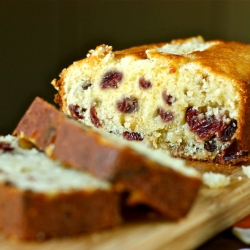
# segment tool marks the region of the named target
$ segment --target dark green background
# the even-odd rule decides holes
[[[85,57],[89,49],[94,48],[98,45],[104,43],[113,46],[115,50],[137,45],[158,42],[168,41],[174,38],[180,38],[201,35],[206,39],[219,39],[236,40],[250,43],[250,1],[140,1],[69,1],[22,1],[0,0],[0,129],[0,134],[11,133],[19,120],[35,96],[40,96],[52,103],[55,91],[50,83],[53,78],[57,78],[62,69],[68,66],[74,61]]]

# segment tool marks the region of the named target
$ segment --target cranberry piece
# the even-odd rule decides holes
[[[117,71],[110,71],[106,73],[105,73],[102,79],[100,86],[102,89],[111,88],[118,88],[118,83],[121,82],[123,76],[121,72]]]
[[[87,110],[84,108],[80,108],[79,105],[75,105],[71,104],[69,106],[69,110],[72,117],[76,119],[84,119],[84,115],[82,114]]]
[[[96,108],[93,106],[90,108],[90,115],[91,121],[96,128],[101,127],[101,123],[98,117],[97,116]]]
[[[174,116],[172,112],[164,110],[165,109],[160,108],[159,107],[157,111],[163,122],[168,122],[174,119]]]
[[[189,107],[186,112],[186,120],[189,126],[191,131],[198,135],[200,139],[204,139],[213,136],[216,132],[220,131],[221,128],[223,124],[221,120],[215,119],[217,118],[213,115],[208,117],[205,117],[205,115],[201,116],[205,118],[200,118],[199,115],[200,113],[196,110],[192,108],[194,107]]]
[[[92,84],[90,83],[86,83],[88,84],[82,85],[83,90],[87,90],[88,88],[92,86]]]
[[[172,103],[176,100],[175,99],[172,95],[168,95],[166,90],[162,92],[162,97],[166,104],[170,105],[171,107]]]
[[[150,81],[145,79],[146,78],[142,77],[139,79],[139,86],[144,89],[147,89],[152,87],[152,85]]]
[[[123,137],[128,140],[142,141],[143,139],[143,137],[141,136],[142,135],[136,132],[129,132],[127,131],[123,133]]]
[[[216,156],[214,161],[217,163],[224,164],[236,164],[236,163],[249,160],[249,151],[245,150],[238,150],[238,149],[236,145],[237,143],[233,142],[231,145]]]
[[[137,110],[138,108],[138,100],[135,98],[126,97],[121,101],[117,102],[117,107],[120,112],[125,113],[131,113]]]
[[[14,150],[13,146],[12,148],[10,144],[11,143],[4,142],[0,142],[0,149],[4,151],[4,152],[8,152]]]
[[[227,148],[217,155],[215,159],[215,162],[222,164],[236,164],[236,163],[244,161],[249,160],[249,151],[245,150],[239,150],[237,140],[234,140],[232,144]]]
[[[216,141],[215,143],[214,137],[212,138],[208,139],[210,140],[205,141],[204,146],[205,150],[207,150],[209,152],[214,152],[217,148]]]
[[[198,110],[191,108],[193,107],[188,107],[186,111],[186,121],[190,127],[191,128],[193,128],[195,126],[197,117],[199,113]]]
[[[228,125],[227,125],[225,129],[222,133],[222,134],[219,138],[220,141],[225,142],[230,140],[236,131],[237,129],[237,121],[234,119],[232,119]]]

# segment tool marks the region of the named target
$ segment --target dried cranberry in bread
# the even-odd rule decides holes
[[[43,149],[49,156],[77,169],[86,170],[96,176],[113,182],[116,188],[122,192],[128,190],[130,194],[129,199],[129,204],[145,204],[158,211],[171,219],[178,219],[186,215],[195,200],[201,184],[201,178],[197,171],[184,165],[184,161],[178,159],[174,159],[166,155],[161,152],[150,149],[143,144],[135,142],[128,142],[114,135],[90,128],[73,119],[67,117],[52,105],[37,97],[33,102],[15,129],[14,134],[29,140],[36,144],[38,148]]]
[[[54,79],[52,83],[58,91],[55,99],[60,105],[62,111],[83,123],[110,132],[120,135],[129,140],[138,140],[144,142],[155,149],[161,149],[174,156],[185,158],[219,162],[224,164],[242,161],[248,158],[250,147],[249,129],[250,125],[250,86],[250,45],[237,42],[231,42],[216,40],[205,42],[202,37],[193,37],[193,38],[174,40],[172,42],[139,46],[119,51],[113,51],[111,46],[101,45],[90,51],[85,59],[75,62],[61,72],[59,80]]]
[[[51,160],[43,153],[34,148],[30,149],[25,149],[19,146],[18,139],[13,136],[9,135],[0,137],[0,229],[6,235],[14,238],[28,240],[70,236],[98,230],[115,226],[120,223],[120,201],[119,196],[114,190],[111,184],[105,181],[96,178],[86,173],[78,171],[74,169],[66,168],[58,162]]]

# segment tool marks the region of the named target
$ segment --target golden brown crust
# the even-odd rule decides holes
[[[250,131],[250,125],[249,127],[250,121],[250,108],[249,110],[250,104],[250,97],[249,99],[250,93],[250,82],[246,82],[245,87],[244,85],[242,93],[244,102],[242,105],[242,107],[241,114],[242,114],[240,122],[241,122],[241,126],[239,128],[238,135],[237,133],[237,138],[239,142],[239,148],[240,150],[244,150],[245,149],[250,151],[250,139],[249,135]]]
[[[132,202],[136,204],[146,204],[172,219],[178,219],[185,216],[194,200],[201,184],[200,180],[196,178],[190,178],[167,168],[160,166],[154,162],[147,160],[140,155],[134,153],[128,148],[118,148],[117,146],[99,138],[96,134],[84,131],[76,126],[74,126],[68,121],[63,121],[58,131],[57,138],[54,145],[54,150],[51,156],[73,167],[86,170],[101,178],[106,178],[112,181],[120,187],[123,186],[125,190],[131,191],[131,195],[137,194],[137,198]],[[181,194],[182,199],[177,203],[176,198]],[[70,145],[79,145],[79,147],[73,147]]]
[[[58,91],[58,93],[54,95],[54,102],[57,103],[62,111],[65,111],[65,103],[63,99],[61,98],[63,97],[65,93],[63,87],[63,80],[61,79],[57,81],[55,78],[51,83]]]
[[[0,183],[0,227],[4,234],[9,237],[25,240],[42,240],[53,237],[62,237],[76,235],[103,229],[108,227],[112,227],[120,223],[119,199],[117,195],[114,191],[105,191],[99,190],[92,192],[74,191],[67,193],[51,196],[47,196],[43,194],[35,193],[28,191],[22,191],[11,184]]]
[[[113,52],[114,54],[117,58],[124,57],[128,56],[128,55],[137,57],[139,59],[145,59],[145,56],[147,59],[146,52],[148,50],[153,50],[161,47],[168,43],[165,42],[160,42],[162,43],[155,43],[137,46],[135,46],[125,49]],[[170,42],[172,44],[178,44],[180,45],[186,42],[191,41],[192,38],[184,38],[182,39],[175,39]],[[196,38],[201,41],[204,41],[204,39],[200,36]],[[171,54],[170,57],[173,56],[174,59],[176,55]],[[161,55],[159,52],[156,54]],[[167,54],[163,56],[169,56]],[[177,58],[180,57],[180,56],[177,55]]]
[[[203,66],[201,67],[206,67],[216,74],[219,74],[231,79],[233,84],[235,84],[240,92],[241,98],[243,102],[238,104],[241,105],[240,112],[241,115],[238,121],[238,127],[236,135],[238,142],[238,150],[250,150],[250,141],[249,134],[250,130],[249,126],[250,122],[250,112],[249,108],[250,102],[250,45],[242,43],[236,42],[220,42],[220,43],[202,52],[196,52],[192,53],[193,60],[198,62]]]
[[[27,137],[30,141],[34,143],[40,149],[42,149],[48,145],[54,142],[57,131],[58,124],[64,119],[63,113],[57,112],[56,108],[51,108],[50,105],[46,105],[46,104],[42,99],[37,97],[32,103],[32,104],[28,109],[23,117],[20,121],[13,133],[15,135],[23,136],[25,138]],[[41,105],[43,105],[43,109],[40,109]],[[30,117],[34,117],[34,119],[30,119]]]
[[[82,170],[86,170],[97,176],[111,181],[120,188],[132,191],[134,193],[140,194],[137,198],[136,203],[143,203],[149,205],[171,219],[178,219],[184,216],[190,208],[196,196],[202,181],[198,178],[186,176],[162,166],[151,160],[147,159],[142,155],[134,152],[131,148],[124,146],[119,146],[118,144],[106,139],[96,132],[90,129],[86,129],[76,122],[67,118],[61,119],[62,114],[51,105],[38,98],[34,100],[38,105],[32,104],[15,130],[15,134],[22,135],[28,139],[31,134],[29,130],[37,130],[36,136],[31,139],[36,143],[36,137],[50,137],[46,131],[50,131],[50,125],[42,128],[38,122],[34,124],[33,120],[45,120],[50,116],[50,112],[55,117],[56,112],[60,119],[54,119],[61,121],[57,125],[56,134],[52,147],[43,145],[52,158],[57,159],[70,166]],[[32,128],[27,125],[30,119]],[[173,180],[180,180],[174,184]],[[49,124],[54,128],[54,124],[44,123]],[[187,194],[182,188],[185,187]],[[44,141],[49,142],[48,138]],[[171,195],[167,196],[170,191]],[[190,186],[190,189],[186,188]]]
[[[218,43],[203,51],[197,51],[192,53],[187,56],[191,58],[191,60],[195,61],[199,63],[204,67],[208,68],[213,72],[217,74],[221,74],[226,77],[233,79],[237,81],[245,83],[249,81],[250,77],[250,72],[249,68],[250,60],[250,45],[238,42],[234,42],[218,41]]]
[[[138,59],[146,59],[147,57],[146,53],[144,52],[149,49],[154,49],[163,45],[165,44],[163,43],[157,43],[155,44],[151,44],[147,45],[137,46],[122,50],[118,51],[114,51],[114,54],[116,58],[120,58],[125,57],[129,55],[129,56],[133,56],[137,58]]]
[[[128,201],[129,204],[145,204],[171,219],[174,220],[179,219],[186,215],[190,208],[190,204],[192,204],[197,196],[201,182],[199,179],[185,176],[169,168],[162,168],[154,162],[140,156],[132,152],[130,152],[129,158],[124,154],[115,176],[117,185],[122,186],[131,191]]]
[[[53,146],[53,151],[50,156],[53,158],[58,159],[68,165],[82,170],[86,170],[90,172],[94,175],[104,179],[113,180],[115,177],[115,173],[120,164],[126,164],[126,162],[121,162],[121,158],[124,154],[127,158],[127,151],[106,140],[102,138],[98,134],[93,131],[89,130],[85,130],[77,124],[72,123],[72,121],[64,119],[58,128],[57,133],[56,139]],[[79,145],[77,146],[71,146],[73,145]]]
[[[162,57],[168,60],[172,60],[177,62],[181,60],[186,63],[190,61],[194,61],[198,63],[203,67],[208,68],[213,72],[217,74],[221,74],[227,77],[235,80],[241,82],[246,83],[250,81],[250,72],[249,68],[250,60],[250,45],[248,44],[237,42],[230,42],[219,40],[214,40],[214,45],[207,49],[202,51],[197,51],[190,53],[186,55],[179,55],[164,53],[160,53],[156,51],[150,52],[151,56],[158,58]],[[119,55],[119,57],[131,56],[140,54],[144,55],[140,59],[144,59],[146,50],[158,48],[162,46],[167,43],[155,43],[157,44],[144,45],[130,48],[119,51],[114,51],[114,55]],[[178,39],[172,41],[171,44],[182,44],[190,39]]]

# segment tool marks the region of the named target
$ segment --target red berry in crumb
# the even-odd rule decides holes
[[[142,135],[136,132],[130,132],[126,131],[123,133],[123,137],[128,140],[142,141],[143,139],[143,137],[141,136]]]
[[[152,87],[152,85],[150,81],[145,79],[146,78],[142,77],[139,79],[139,86],[144,89],[147,89]]]
[[[81,108],[80,109],[79,105],[76,105],[70,104],[69,106],[69,110],[72,117],[76,119],[84,119],[84,115],[83,114],[86,110],[87,109]]]
[[[13,146],[12,148],[10,144],[11,143],[1,142],[0,143],[0,150],[4,150],[2,151],[7,152],[14,150]]]
[[[107,74],[106,72],[102,78],[101,84],[100,85],[101,89],[112,88],[118,88],[118,83],[121,82],[121,81],[123,77],[122,73],[118,71],[108,71]]]
[[[199,116],[202,113],[192,107],[189,107],[186,112],[186,122],[187,122],[189,126],[191,131],[198,135],[200,139],[203,139],[208,138],[212,136],[221,129],[223,124],[222,120],[218,120],[214,115],[205,117],[207,116],[203,115],[201,119]]]
[[[163,122],[168,122],[174,119],[174,116],[172,112],[171,111],[167,111],[162,108],[158,108],[157,111]]]
[[[122,100],[117,102],[117,108],[120,112],[125,113],[131,113],[137,110],[138,110],[138,100],[135,98],[126,97]]]
[[[165,103],[171,106],[172,104],[175,100],[175,99],[172,95],[168,95],[166,90],[162,92],[162,97]]]
[[[98,117],[97,118],[97,114],[95,106],[92,106],[90,109],[90,117],[91,121],[96,128],[97,126],[97,128],[102,126],[102,125]]]

